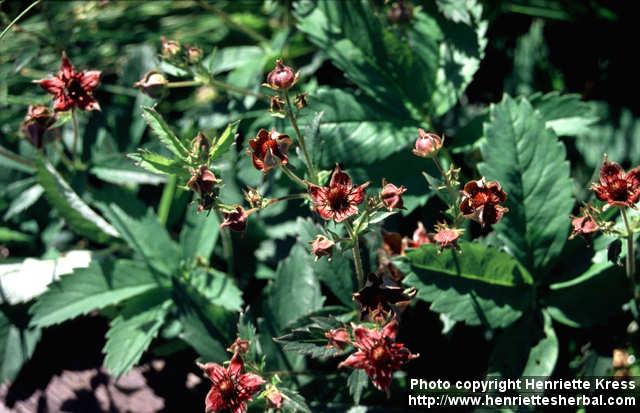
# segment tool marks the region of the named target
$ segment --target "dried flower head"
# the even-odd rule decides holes
[[[265,382],[260,376],[250,373],[243,373],[244,364],[242,359],[238,354],[234,354],[227,368],[215,363],[197,364],[211,381],[211,388],[205,399],[205,412],[208,413],[227,411],[235,413],[242,413],[246,412],[247,404],[260,389]]]
[[[227,212],[223,212],[223,217],[224,219],[220,226],[221,228],[228,227],[232,230],[237,232],[241,232],[245,231],[249,215],[254,211],[252,210],[246,211],[240,206],[236,206],[235,210]]]
[[[288,157],[287,155],[288,149],[292,142],[288,136],[276,131],[274,128],[270,133],[264,129],[260,129],[255,139],[249,140],[250,149],[248,152],[252,157],[253,164],[255,168],[265,173],[277,166],[288,164]]]
[[[317,235],[315,239],[310,242],[312,248],[311,252],[315,257],[315,262],[319,259],[324,256],[328,256],[327,257],[330,262],[332,257],[335,244],[335,242],[328,238],[323,235]]]
[[[267,401],[267,406],[271,409],[278,410],[282,408],[284,399],[282,393],[274,386],[270,385],[266,391],[264,395]]]
[[[55,123],[56,119],[55,113],[51,112],[47,106],[41,105],[30,105],[26,115],[21,125],[21,130],[26,139],[35,147],[39,149],[43,147],[45,142],[45,138],[50,127]]]
[[[417,156],[422,157],[428,157],[435,156],[439,151],[442,148],[444,140],[439,136],[437,134],[425,132],[421,127],[418,131],[418,137],[415,143],[414,148],[412,152]]]
[[[626,173],[618,163],[610,162],[605,155],[603,164],[600,170],[600,182],[592,184],[591,188],[595,193],[596,197],[601,200],[607,202],[608,206],[619,206],[634,207],[640,197],[640,167],[635,168]]]
[[[191,177],[187,183],[187,187],[188,187],[195,192],[201,197],[204,197],[212,192],[216,184],[220,182],[215,176],[213,172],[205,165],[201,165],[196,171],[194,171]]]
[[[502,189],[499,183],[495,181],[485,182],[484,177],[479,180],[467,182],[464,187],[462,193],[462,199],[459,208],[463,215],[467,218],[479,222],[483,227],[497,223],[509,209],[499,205],[506,201],[507,195]]]
[[[226,350],[234,354],[244,355],[244,354],[248,353],[250,344],[248,340],[244,340],[239,337],[231,344],[231,346]]]
[[[202,161],[207,161],[211,147],[211,141],[203,132],[199,131],[192,141],[191,144],[191,156]]]
[[[291,67],[284,65],[282,59],[277,59],[275,67],[267,76],[267,81],[266,85],[275,90],[286,90],[292,87],[297,81],[299,77],[299,72],[295,73]]]
[[[340,368],[345,367],[356,369],[363,369],[369,377],[376,388],[389,393],[393,373],[411,360],[418,358],[419,354],[413,354],[401,343],[396,343],[397,329],[397,321],[394,319],[381,329],[369,329],[363,326],[352,326],[355,338],[354,346],[358,350],[338,365]]]
[[[457,249],[457,242],[464,230],[455,228],[451,228],[445,223],[438,223],[435,228],[436,231],[433,237],[434,241],[439,245],[440,250],[447,248]]]
[[[407,189],[403,186],[398,187],[391,183],[387,183],[383,179],[383,187],[380,194],[380,198],[385,207],[390,211],[394,209],[402,209],[404,208],[402,196],[406,191]]]
[[[54,96],[54,111],[65,111],[76,108],[87,111],[100,110],[100,106],[93,96],[93,91],[97,88],[100,83],[101,71],[95,70],[77,72],[64,52],[63,51],[61,62],[61,68],[56,76],[36,81],[43,89]]]
[[[298,93],[294,99],[294,103],[296,107],[298,110],[302,110],[304,108],[308,105],[308,93],[304,92],[305,93]]]
[[[270,104],[269,111],[273,113],[280,113],[284,111],[284,108],[286,103],[284,99],[282,97],[278,96],[272,96],[270,99]]]
[[[571,224],[572,226],[572,231],[568,239],[572,239],[577,236],[581,236],[586,240],[588,240],[596,233],[601,229],[588,208],[583,208],[580,216],[572,216]]]
[[[163,58],[169,60],[173,59],[178,56],[181,51],[182,51],[182,47],[179,42],[172,40],[168,40],[165,36],[161,36],[161,54]]]
[[[133,86],[139,89],[143,93],[147,95],[152,98],[157,99],[162,97],[167,91],[167,84],[169,83],[166,77],[162,73],[155,71],[149,71],[137,82]]]
[[[313,184],[309,184],[309,192],[312,199],[315,210],[324,220],[333,220],[340,223],[358,212],[358,205],[362,203],[364,199],[364,191],[369,185],[369,181],[358,186],[354,186],[350,177],[347,173],[343,172],[337,164],[332,174],[328,187],[320,187]]]

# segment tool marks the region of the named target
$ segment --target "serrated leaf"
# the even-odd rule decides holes
[[[311,413],[311,410],[307,404],[304,398],[300,394],[295,391],[288,388],[278,387],[278,389],[284,397],[283,398],[283,411],[287,413]]]
[[[559,136],[579,136],[588,133],[593,125],[598,121],[597,111],[593,104],[582,100],[581,96],[577,94],[561,94],[558,92],[552,92],[544,94],[538,92],[532,95],[528,98],[532,106],[539,111],[546,123],[546,127],[551,129]]]
[[[631,296],[628,281],[623,268],[608,262],[593,264],[586,272],[573,279],[563,282],[551,284],[549,293],[543,298],[549,314],[557,321],[573,327],[586,327],[596,324],[605,323],[612,314],[622,311],[622,306],[630,300]]]
[[[58,281],[49,286],[48,290],[42,295],[30,309],[32,326],[44,327],[59,323],[120,302],[158,287],[158,282],[144,264],[128,260],[119,260],[114,263],[93,261],[89,267],[77,269],[71,274],[64,276]]]
[[[320,286],[308,259],[308,252],[299,244],[295,244],[288,257],[279,264],[273,287],[268,299],[268,304],[272,312],[273,321],[280,330],[300,318],[322,307],[324,300],[320,290]]]
[[[38,181],[44,190],[45,197],[56,209],[65,220],[69,227],[81,235],[97,242],[104,243],[108,241],[111,237],[119,237],[120,235],[116,229],[108,223],[85,203],[48,161],[39,158],[37,164],[37,177]]]
[[[180,236],[180,245],[182,249],[182,254],[185,259],[196,259],[198,256],[208,262],[217,242],[219,234],[219,226],[220,222],[216,213],[197,213],[195,208],[187,208],[185,221]]]
[[[158,174],[185,176],[186,172],[181,163],[165,157],[157,153],[142,149],[137,152],[126,155],[131,159],[135,161],[137,165],[151,172]]]
[[[369,381],[367,375],[363,369],[356,369],[351,372],[348,379],[347,383],[350,395],[352,396],[355,404],[359,404],[362,394],[364,390],[367,386]]]
[[[113,224],[119,231],[121,235],[136,252],[140,254],[149,267],[154,269],[165,275],[169,276],[173,275],[179,266],[180,258],[180,251],[178,246],[171,238],[167,231],[159,222],[155,214],[149,209],[146,215],[140,218],[134,218],[126,214],[120,207],[115,204],[111,204],[107,216]]]
[[[14,310],[11,315],[0,309],[0,384],[15,379],[23,364],[30,359],[41,336],[41,330],[38,328],[27,328],[28,320],[25,320],[22,313],[16,314]]]
[[[22,192],[12,201],[3,218],[6,221],[18,214],[24,211],[30,207],[38,201],[44,192],[44,190],[40,184],[36,184]]]
[[[198,268],[193,270],[189,274],[189,284],[195,288],[200,294],[208,299],[212,303],[231,311],[239,311],[243,305],[242,292],[236,285],[233,279],[228,275],[212,269],[207,270],[203,268]]]
[[[493,350],[489,360],[488,377],[516,378],[526,376],[535,376],[541,378],[550,376],[554,370],[558,355],[558,340],[553,328],[550,316],[545,312],[531,312],[509,328],[501,333],[496,339]]]
[[[444,314],[456,321],[463,321],[471,325],[483,324],[490,328],[505,327],[518,319],[530,304],[533,296],[533,289],[531,276],[514,258],[504,253],[477,243],[460,242],[461,254],[449,249],[439,253],[437,246],[428,244],[407,252],[406,259],[397,259],[395,262],[406,275],[403,284],[417,288],[417,298],[431,303],[431,310]]]
[[[115,376],[119,377],[125,373],[138,362],[159,331],[169,310],[171,302],[168,298],[167,290],[156,289],[135,297],[128,302],[116,318],[111,322],[111,326],[106,335],[107,341],[104,347],[105,358],[104,363],[106,368]]]
[[[572,184],[565,148],[552,131],[546,128],[544,119],[525,98],[515,100],[505,95],[501,103],[492,106],[489,122],[484,125],[485,142],[481,145],[483,161],[477,168],[489,180],[497,180],[508,195],[505,206],[511,209],[494,228],[500,238],[519,261],[539,277],[543,275],[546,268],[559,254],[567,239],[569,228],[568,217],[573,207]]]
[[[233,123],[228,125],[223,132],[215,141],[210,150],[209,155],[209,160],[211,163],[223,155],[230,149],[232,144],[235,142],[235,138],[238,122]]]
[[[188,154],[188,150],[180,139],[171,129],[161,116],[155,109],[148,107],[143,107],[143,117],[156,136],[164,145],[168,149],[182,160],[186,160]]]

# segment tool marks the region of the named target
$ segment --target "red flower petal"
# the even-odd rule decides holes
[[[80,84],[85,91],[90,91],[94,89],[99,86],[101,77],[101,71],[95,70],[85,71],[79,74],[79,79]]]
[[[46,91],[51,94],[58,94],[62,92],[66,84],[60,79],[56,77],[44,79],[38,81],[39,85]]]
[[[331,181],[330,179],[329,187],[341,186],[346,188],[351,189],[352,185],[352,181],[349,175],[342,171],[339,165],[336,166],[332,174]]]

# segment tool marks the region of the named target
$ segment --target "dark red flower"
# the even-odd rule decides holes
[[[411,360],[417,358],[419,354],[413,354],[401,343],[395,342],[398,328],[395,318],[381,330],[368,329],[362,326],[353,326],[355,339],[354,346],[358,349],[338,366],[356,369],[364,369],[376,388],[388,393],[393,373]]]
[[[455,228],[449,228],[445,223],[441,223],[435,226],[436,231],[433,237],[434,241],[437,243],[441,250],[445,248],[457,248],[457,242],[460,236],[463,232],[463,230]]]
[[[577,236],[581,236],[587,240],[600,230],[599,226],[589,211],[583,209],[582,215],[577,217],[572,217],[571,223],[573,228],[571,233],[568,239],[572,239]]]
[[[284,65],[282,59],[277,59],[275,68],[267,75],[267,85],[275,90],[286,90],[290,88],[297,82],[300,73],[295,73],[291,67]]]
[[[316,261],[323,256],[327,256],[330,262],[333,254],[333,249],[335,245],[335,242],[328,238],[322,235],[317,235],[315,239],[310,242],[312,249],[311,253],[315,256]]]
[[[381,190],[380,197],[382,202],[386,208],[390,211],[394,209],[403,209],[403,204],[402,195],[408,190],[403,186],[398,187],[391,183],[387,183],[383,182],[383,189]]]
[[[634,207],[640,197],[640,167],[635,168],[626,173],[618,163],[608,161],[605,156],[604,162],[600,170],[600,184],[595,183],[590,187],[595,193],[598,199],[607,202],[608,205]]]
[[[313,184],[309,184],[309,191],[316,211],[323,219],[328,220],[332,219],[336,222],[341,222],[358,212],[358,205],[364,201],[364,191],[369,185],[369,181],[358,186],[354,186],[351,179],[348,174],[342,171],[338,165],[335,166],[329,185],[325,187],[320,187]]]
[[[245,211],[241,206],[237,206],[235,210],[228,212],[223,212],[224,221],[220,226],[221,228],[228,227],[232,230],[238,232],[243,232],[246,228],[248,217],[253,210]]]
[[[212,192],[212,191],[215,186],[219,181],[215,176],[213,172],[205,165],[201,165],[192,175],[187,184],[188,187],[202,197]]]
[[[348,332],[345,328],[338,328],[336,329],[332,329],[325,332],[325,336],[328,340],[327,348],[334,348],[338,350],[343,350],[351,341],[350,336]]]
[[[251,154],[253,163],[255,168],[265,173],[281,164],[286,165],[288,162],[288,157],[287,155],[288,149],[292,142],[289,137],[274,130],[269,132],[264,129],[260,129],[256,137],[250,140],[249,144],[251,148],[249,152]]]
[[[56,115],[50,111],[48,107],[43,105],[30,105],[27,113],[21,125],[22,132],[27,140],[35,147],[39,149],[43,147],[46,135],[50,127],[56,122]]]
[[[228,367],[226,368],[216,363],[207,363],[199,366],[212,382],[212,386],[205,400],[205,412],[209,413],[227,411],[234,413],[244,413],[247,409],[247,402],[251,401],[253,395],[260,390],[261,386],[266,382],[259,376],[251,373],[242,373],[244,365],[241,357],[236,353],[232,358]]]
[[[77,108],[88,111],[95,110],[100,110],[100,106],[93,96],[93,92],[98,86],[100,82],[101,72],[96,70],[77,72],[64,52],[63,54],[60,70],[56,76],[36,81],[45,90],[49,93],[55,96],[54,107],[55,111],[64,111]]]
[[[483,179],[468,182],[464,187],[462,193],[462,199],[459,207],[461,212],[465,217],[478,222],[483,226],[496,224],[509,209],[499,205],[506,200],[507,196],[498,182],[494,181],[487,182]]]
[[[361,318],[376,321],[387,319],[394,313],[398,313],[405,308],[417,293],[415,288],[405,289],[396,282],[379,274],[370,273],[365,286],[353,294],[353,299],[359,304],[361,312]]]
[[[419,136],[415,143],[414,148],[412,152],[417,156],[424,157],[428,157],[436,155],[438,151],[442,148],[443,144],[443,139],[437,135],[433,133],[427,133],[422,129],[418,129],[418,134]]]

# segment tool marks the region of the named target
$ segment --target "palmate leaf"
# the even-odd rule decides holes
[[[103,262],[93,261],[89,267],[77,269],[71,274],[64,276],[58,281],[49,286],[48,290],[42,295],[30,309],[32,316],[31,324],[40,327],[44,327],[63,322],[95,310],[119,303],[125,300],[158,287],[158,283],[153,275],[143,263],[127,260],[119,260],[114,263],[109,261]]]
[[[171,238],[169,234],[166,230],[159,222],[155,214],[149,209],[146,215],[138,219],[128,215],[119,207],[115,204],[111,204],[107,216],[113,224],[120,232],[122,236],[133,249],[142,257],[149,267],[165,275],[170,276],[174,274],[178,267],[180,259],[180,251],[178,246]]]
[[[517,320],[531,304],[533,297],[532,277],[517,261],[507,254],[477,243],[460,242],[461,254],[449,249],[439,253],[437,246],[429,244],[408,252],[405,259],[399,258],[395,262],[406,275],[403,281],[405,285],[414,287],[418,290],[417,298],[431,303],[431,309],[438,313],[442,313],[457,321],[463,321],[470,325],[482,324],[489,328],[505,327]]]
[[[159,331],[170,308],[171,303],[168,290],[159,288],[135,297],[128,301],[117,317],[111,322],[111,326],[106,336],[107,340],[103,350],[105,354],[104,364],[111,373],[118,377],[124,374],[137,363]]]
[[[539,277],[561,250],[568,236],[569,222],[568,217],[573,207],[572,184],[565,148],[553,132],[545,126],[545,121],[525,98],[515,100],[505,95],[501,103],[492,105],[489,122],[483,126],[486,139],[481,146],[483,161],[477,168],[489,180],[497,180],[509,196],[504,205],[510,209],[495,227],[496,232],[513,255]]]
[[[112,237],[119,237],[120,235],[116,229],[108,223],[85,203],[48,161],[39,158],[37,162],[37,180],[44,190],[45,197],[56,209],[65,220],[71,229],[75,231],[79,234],[95,241],[103,243],[108,241]]]

